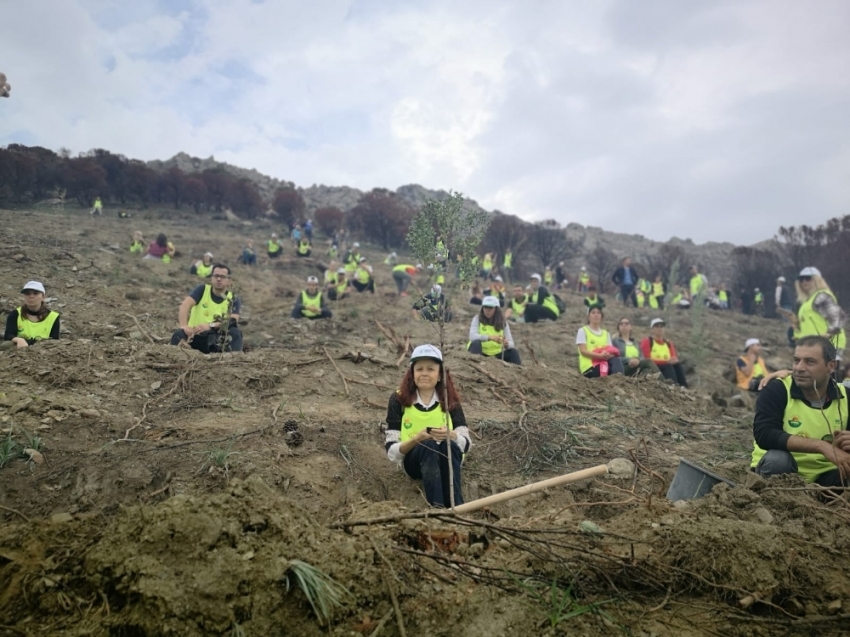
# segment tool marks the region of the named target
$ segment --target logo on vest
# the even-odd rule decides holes
[[[792,428],[798,428],[803,425],[801,421],[800,421],[799,417],[795,416],[790,420],[788,421],[788,425]]]
[[[409,419],[405,418],[403,422],[403,426],[405,429],[409,429],[413,426],[411,421]]]

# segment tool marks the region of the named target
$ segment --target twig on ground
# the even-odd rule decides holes
[[[350,395],[349,394],[349,388],[347,380],[336,363],[330,355],[325,347],[322,347],[323,350],[328,359],[332,364],[335,370],[336,370],[343,382],[346,396]]]
[[[400,637],[406,637],[406,633],[403,618],[394,587],[393,582],[396,576],[395,572],[391,564],[378,547],[374,539],[370,536],[370,541],[375,551],[389,570],[389,575],[384,571],[384,578],[391,598],[394,611],[396,616]]]
[[[129,313],[125,313],[125,317],[126,316],[132,319],[139,330],[147,339],[151,344],[155,344],[155,342],[151,335],[142,327],[137,317]]]
[[[510,407],[509,403],[497,392],[496,388],[490,386],[490,390],[506,407]]]
[[[142,497],[146,499],[150,499],[155,497],[169,490],[171,486],[170,482],[172,478],[172,473],[168,472],[165,478],[163,487]]]
[[[529,402],[527,397],[520,391],[516,388],[507,384],[493,375],[482,367],[476,364],[470,363],[470,366],[478,371],[500,386],[504,388],[512,391],[519,397],[521,401]]]
[[[393,615],[395,610],[391,610],[386,613],[385,614],[378,623],[374,630],[369,637],[378,637],[386,624]]]
[[[539,361],[538,361],[533,347],[530,343],[528,339],[524,339],[523,342],[528,350],[535,365],[539,365]]]
[[[398,368],[403,360],[407,355],[410,345],[410,338],[408,335],[405,340],[405,343],[398,359],[396,362],[396,367]]]
[[[20,517],[27,522],[32,522],[29,518],[19,511],[5,506],[0,505],[0,509],[16,515]]]

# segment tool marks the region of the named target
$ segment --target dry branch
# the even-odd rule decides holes
[[[346,396],[350,395],[349,394],[349,388],[347,380],[339,368],[336,363],[330,355],[325,347],[322,348],[326,356],[333,366],[339,375],[343,382]]]

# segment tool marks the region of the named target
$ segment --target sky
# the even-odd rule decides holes
[[[136,0],[0,0],[0,66],[12,87],[12,98],[0,101],[0,145],[20,143],[81,152],[97,147],[142,160],[166,159],[181,151],[255,169],[305,187],[315,184],[394,188],[410,183],[463,193],[483,206],[532,220],[555,219],[665,240],[672,237],[751,244],[772,237],[780,225],[818,224],[850,212],[850,37],[850,1],[742,0],[695,2],[676,0],[453,0]]]

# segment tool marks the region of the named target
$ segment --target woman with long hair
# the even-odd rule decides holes
[[[824,336],[830,339],[836,348],[836,358],[840,367],[843,356],[843,350],[846,346],[846,336],[843,326],[845,316],[835,296],[817,268],[807,267],[801,270],[795,285],[800,306],[796,315],[786,311],[778,310],[784,315],[788,317],[794,327],[794,339],[811,335]]]
[[[481,310],[472,320],[470,325],[468,351],[474,354],[494,357],[516,365],[521,365],[521,359],[512,339],[510,328],[505,319],[498,298],[494,296],[483,297]]]
[[[613,346],[610,333],[601,326],[604,315],[602,308],[593,304],[588,310],[587,324],[578,330],[576,338],[576,343],[578,350],[578,357],[579,371],[588,378],[592,378],[624,372],[619,352]]]
[[[644,357],[639,345],[634,339],[632,335],[632,325],[629,318],[625,317],[618,322],[618,336],[612,339],[612,345],[620,351],[620,359],[626,376],[638,376],[641,372],[650,373],[658,373],[660,370],[654,362]]]
[[[461,484],[461,462],[464,454],[469,451],[471,444],[463,410],[449,370],[445,368],[445,382],[443,378],[443,363],[441,350],[433,345],[421,345],[413,351],[409,367],[401,381],[399,389],[390,396],[387,417],[386,447],[389,460],[400,464],[409,478],[422,480],[426,498],[431,506],[446,508],[451,506],[449,483],[449,454],[452,463],[455,506],[463,503]]]
[[[30,281],[22,287],[23,304],[10,313],[7,319],[4,337],[4,341],[9,341],[19,348],[26,348],[40,340],[59,339],[60,335],[60,326],[59,313],[48,308],[45,302],[45,289],[42,283],[35,281]]]

